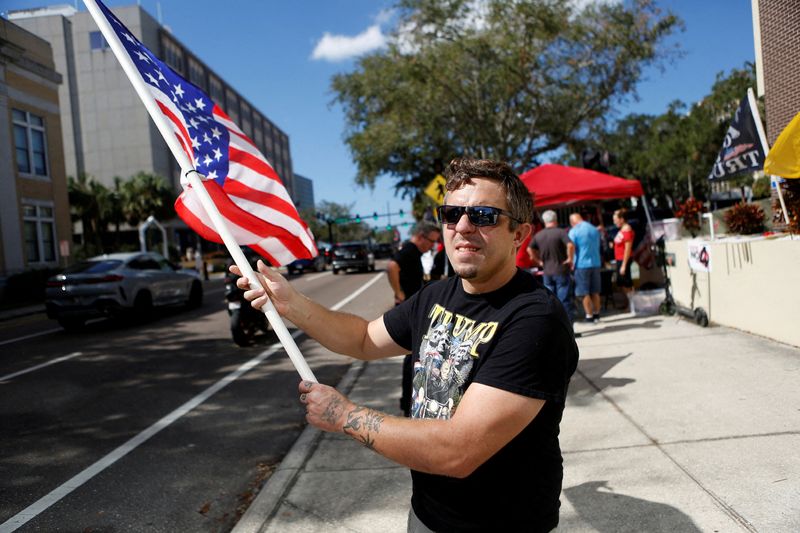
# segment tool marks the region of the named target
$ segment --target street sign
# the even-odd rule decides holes
[[[443,204],[446,188],[445,190],[446,179],[439,173],[429,184],[424,191],[426,195],[431,198],[439,205]]]

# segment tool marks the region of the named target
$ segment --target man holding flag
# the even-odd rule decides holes
[[[412,469],[413,487],[408,531],[549,531],[557,526],[563,463],[557,437],[569,380],[577,365],[578,353],[569,319],[556,297],[529,273],[515,266],[516,251],[531,231],[533,207],[529,192],[508,165],[491,160],[454,160],[447,169],[446,203],[438,208],[447,254],[457,276],[425,285],[414,295],[372,322],[353,315],[331,311],[298,293],[281,275],[261,263],[259,281],[263,287],[246,291],[245,296],[256,308],[268,302],[268,293],[280,313],[329,349],[364,361],[412,353],[414,373],[412,418],[395,417],[352,402],[331,387],[305,380],[299,384],[300,400],[307,407],[306,421],[325,431],[343,433],[384,456]],[[248,280],[239,280],[240,288],[249,288]]]

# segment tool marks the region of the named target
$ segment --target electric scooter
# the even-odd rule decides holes
[[[664,315],[672,316],[677,313],[693,320],[694,322],[702,327],[708,326],[709,322],[708,315],[702,308],[698,307],[694,309],[680,305],[674,299],[672,292],[670,279],[668,269],[668,264],[665,246],[665,240],[663,236],[658,239],[654,245],[657,264],[662,267],[663,277],[664,275],[665,300],[659,305],[659,312]]]

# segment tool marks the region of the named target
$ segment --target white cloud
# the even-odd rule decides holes
[[[380,26],[376,24],[371,26],[361,33],[355,36],[335,35],[325,32],[323,36],[315,47],[312,53],[312,59],[336,62],[356,57],[361,55],[386,46],[386,38],[381,31]]]

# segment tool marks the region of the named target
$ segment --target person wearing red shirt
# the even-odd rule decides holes
[[[630,306],[630,295],[633,290],[633,284],[630,271],[630,266],[635,233],[627,221],[627,211],[624,209],[619,209],[613,213],[613,222],[619,229],[612,244],[614,251],[614,256],[617,267],[617,275],[616,280],[617,286],[621,288],[626,297],[626,306]]]

